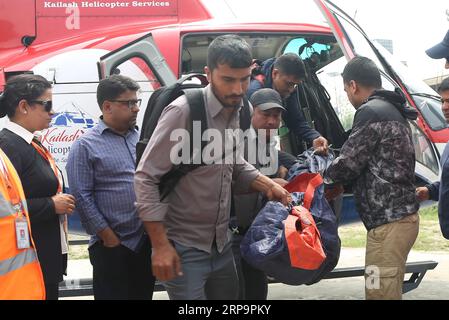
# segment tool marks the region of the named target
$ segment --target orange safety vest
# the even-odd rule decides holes
[[[45,300],[45,287],[42,273],[31,232],[31,226],[29,218],[25,196],[20,179],[14,167],[2,150],[0,148],[0,300]],[[16,219],[19,217],[27,220],[30,239],[30,248],[26,249],[18,249],[16,237]]]

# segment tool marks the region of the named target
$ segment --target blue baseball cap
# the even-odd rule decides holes
[[[438,59],[449,58],[449,31],[448,31],[442,42],[441,42],[427,50],[426,51],[427,55],[432,58],[434,59]]]

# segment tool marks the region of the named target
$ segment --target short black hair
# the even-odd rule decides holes
[[[440,93],[444,91],[448,91],[449,89],[449,77],[448,77],[444,79],[438,88],[438,93]]]
[[[97,102],[101,110],[103,104],[105,100],[113,100],[115,99],[128,90],[133,91],[137,91],[141,88],[138,83],[132,79],[126,76],[120,75],[113,75],[109,77],[100,81],[97,90]]]
[[[371,88],[380,89],[382,86],[382,82],[380,72],[376,65],[373,61],[368,58],[360,56],[357,56],[347,63],[342,74],[343,79],[344,83],[349,83],[350,81],[354,81],[358,84],[364,87]]]
[[[52,84],[42,76],[30,74],[21,74],[9,78],[5,86],[5,90],[0,97],[0,117],[8,116],[10,118],[14,117],[19,102],[24,99],[29,102],[33,101],[42,95],[47,90],[52,88]]]
[[[306,72],[304,63],[298,55],[294,53],[285,53],[279,57],[275,60],[273,68],[277,69],[283,74],[296,77],[303,80],[306,76]]]
[[[207,65],[211,72],[213,70],[220,64],[225,64],[232,68],[247,68],[251,66],[252,62],[252,57],[251,48],[247,42],[241,37],[237,35],[229,34],[216,37],[209,45],[207,55]]]

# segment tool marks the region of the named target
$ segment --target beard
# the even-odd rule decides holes
[[[242,102],[242,98],[240,98],[239,102],[235,104],[231,104],[225,103],[222,102],[223,107],[227,109],[233,108],[234,109],[239,109],[237,108],[241,107]],[[230,98],[235,98],[233,97],[227,97]],[[235,99],[237,99],[236,97]]]
[[[211,82],[211,87],[212,91],[217,99],[223,106],[224,108],[229,109],[233,108],[234,109],[238,109],[242,104],[242,100],[244,96],[245,95],[230,95],[226,96],[220,95],[213,84]],[[237,102],[232,102],[230,101],[234,100]]]

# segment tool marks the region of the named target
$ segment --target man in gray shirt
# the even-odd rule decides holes
[[[188,129],[190,118],[189,107],[185,96],[181,96],[165,108],[139,164],[135,175],[135,186],[138,212],[151,239],[153,248],[152,265],[154,275],[163,283],[171,299],[236,299],[238,292],[238,281],[231,249],[231,234],[228,228],[231,199],[231,184],[233,180],[242,192],[257,191],[265,193],[269,199],[280,200],[286,205],[290,199],[289,193],[270,179],[262,175],[239,154],[233,164],[221,161],[199,167],[182,178],[162,203],[158,186],[162,176],[173,168],[173,162],[170,156],[178,141],[172,141],[170,135],[175,129]],[[203,92],[206,109],[207,127],[216,131],[224,139],[227,133],[225,129],[239,129],[239,111],[243,104],[243,97],[250,82],[252,56],[250,46],[241,38],[234,35],[219,36],[209,45],[207,66],[205,72],[210,83]]]

